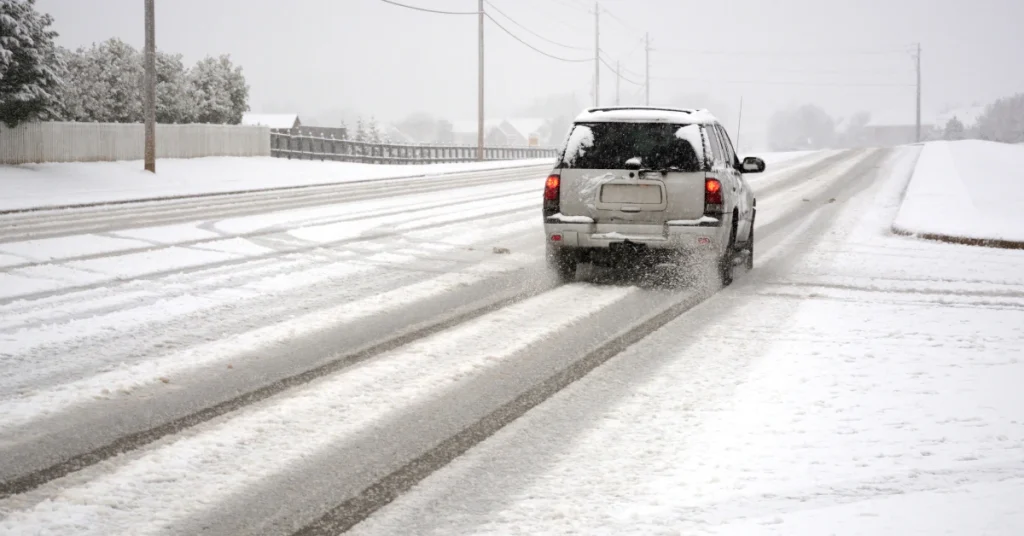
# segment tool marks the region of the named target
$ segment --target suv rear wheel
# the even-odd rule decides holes
[[[555,275],[560,284],[575,282],[578,263],[577,255],[574,251],[553,247],[549,245],[547,253],[547,262],[549,267]]]
[[[723,287],[731,285],[733,281],[733,260],[735,256],[735,248],[738,223],[736,214],[733,214],[732,223],[730,229],[729,239],[724,253],[718,262],[718,270],[721,281]]]
[[[753,269],[754,265],[755,237],[754,223],[752,219],[749,233],[749,237],[746,247],[745,245],[746,257],[745,266],[748,271]]]

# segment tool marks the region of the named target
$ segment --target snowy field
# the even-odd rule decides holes
[[[933,142],[925,144],[912,180],[907,190],[905,201],[894,222],[894,229],[913,234],[929,234],[960,238],[989,239],[1024,242],[1024,219],[1022,213],[1024,200],[1024,146],[966,139],[954,142]]]
[[[212,157],[191,159],[159,159],[156,176],[145,172],[141,161],[30,164],[15,166],[0,166],[0,191],[6,192],[0,202],[0,210],[80,204],[252,190],[296,186],[339,183],[388,178],[426,176],[447,173],[519,167],[550,163],[552,159],[421,165],[382,165],[285,159],[268,157],[243,158]]]
[[[972,534],[1011,535],[1024,533],[1024,269],[1024,252],[942,244],[891,236],[888,230],[913,165],[916,149],[910,148],[882,171],[889,177],[848,203],[803,255],[780,255],[759,264],[752,276],[687,313],[521,418],[356,527],[352,534],[766,534],[787,535]]]

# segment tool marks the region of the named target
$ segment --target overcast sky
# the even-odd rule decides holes
[[[631,79],[640,80],[644,71],[643,32],[651,34],[652,103],[685,105],[685,95],[705,94],[731,108],[744,96],[744,116],[756,125],[778,108],[808,102],[819,104],[836,117],[867,109],[878,116],[914,119],[913,43],[922,42],[924,101],[927,115],[948,106],[981,103],[1024,90],[1024,0],[602,0],[601,47],[611,62],[621,60]],[[249,81],[252,111],[295,112],[311,117],[341,108],[390,121],[419,110],[454,120],[475,118],[477,92],[477,20],[475,16],[435,15],[397,7],[375,0],[157,0],[157,48],[183,54],[188,64],[207,55],[230,53]],[[488,117],[513,114],[534,98],[574,91],[585,105],[592,102],[593,62],[567,63],[541,56],[489,23],[486,27],[486,89]],[[488,11],[513,33],[546,52],[571,59],[593,58],[594,32],[593,2],[582,0],[489,0]],[[53,15],[62,46],[77,47],[116,36],[140,48],[143,42],[143,0],[38,0],[38,8]],[[406,4],[456,11],[476,11],[476,0],[397,0]],[[601,104],[615,103],[614,73],[601,67]],[[639,103],[641,87],[622,81],[622,101]],[[580,49],[557,46],[534,36],[495,12],[495,8],[546,39]]]

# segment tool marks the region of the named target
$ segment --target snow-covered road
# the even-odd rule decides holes
[[[921,411],[937,411],[925,391],[949,392],[961,371],[980,389],[1016,357],[972,353],[972,342],[1011,351],[1024,335],[997,340],[978,335],[982,321],[1021,326],[1024,262],[1019,255],[971,252],[985,264],[986,279],[968,277],[960,264],[942,270],[931,265],[958,249],[884,236],[918,149],[807,154],[788,158],[751,182],[759,197],[757,269],[711,299],[697,289],[670,290],[584,284],[555,287],[543,268],[539,194],[547,170],[539,167],[469,173],[419,181],[310,188],[277,197],[264,194],[15,215],[0,232],[0,486],[0,532],[15,534],[255,534],[328,533],[353,524],[426,475],[421,485],[355,528],[365,533],[606,532],[707,529],[697,518],[729,528],[734,518],[764,516],[813,524],[785,501],[805,496],[830,505],[819,489],[835,480],[863,496],[862,482],[889,478],[896,468],[876,466],[862,475],[824,455],[842,447],[843,430],[858,429],[875,442],[894,441],[894,432],[869,427],[872,422],[902,422],[900,393],[848,408],[859,394],[899,387]],[[911,343],[940,344],[957,341],[944,369],[923,368]],[[941,447],[913,446],[940,455],[914,471],[947,470]],[[910,335],[891,324],[906,313],[920,320]],[[956,370],[962,359],[983,361],[991,369]],[[1001,430],[1005,448],[1021,447],[1015,430]],[[862,461],[879,452],[870,440],[854,457]],[[797,463],[819,452],[822,472]],[[789,461],[785,467],[757,454],[764,448]],[[611,361],[567,388],[562,387],[611,357]],[[911,388],[903,376],[935,383]],[[905,425],[899,432],[911,444],[917,437]],[[992,425],[1006,427],[1006,415],[992,415]],[[827,421],[833,411],[854,419]],[[803,427],[814,436],[782,433]],[[481,442],[445,468],[447,460]]]
[[[745,280],[685,314],[488,439],[355,528],[351,534],[805,534],[1018,534],[1024,531],[1024,307],[1024,253],[929,243],[891,236],[889,228],[915,160],[914,148],[892,158],[869,190],[820,216],[826,232],[795,240],[786,255],[760,264]]]

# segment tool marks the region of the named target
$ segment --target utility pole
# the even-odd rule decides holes
[[[743,98],[741,95],[739,106],[739,113],[737,129],[736,136],[736,143],[735,152],[738,153],[740,152],[740,148],[741,130],[742,124],[743,102]]]
[[[484,130],[485,126],[484,113],[484,25],[485,21],[484,8],[484,0],[479,0],[478,5],[478,77],[478,136],[477,161],[484,161],[484,139],[485,135]]]
[[[156,144],[156,111],[155,107],[156,95],[155,89],[156,85],[155,50],[155,0],[145,0],[145,42],[144,65],[145,74],[144,105],[145,158],[144,169],[155,174]]]
[[[595,34],[594,79],[594,103],[595,107],[600,106],[599,86],[600,68],[600,57],[599,59],[600,47],[599,18],[599,3],[595,1]]]
[[[646,63],[645,84],[645,94],[646,92],[645,101],[648,107],[650,104],[650,47],[649,33],[645,33],[645,59]]]
[[[916,100],[916,141],[921,143],[921,47],[919,42],[916,47],[916,75],[917,79]]]
[[[620,63],[618,60],[616,63],[616,68],[615,72],[616,78],[616,90],[615,105],[618,106],[620,105],[621,78],[620,71]]]

